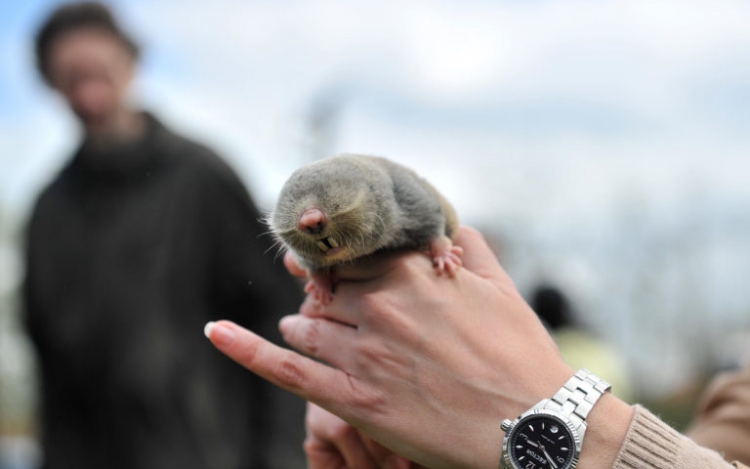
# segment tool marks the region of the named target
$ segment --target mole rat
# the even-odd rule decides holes
[[[330,267],[381,251],[403,249],[424,250],[429,252],[438,273],[446,272],[452,276],[461,266],[461,248],[453,245],[450,239],[458,229],[458,220],[455,210],[433,186],[410,169],[385,158],[353,154],[344,154],[323,159],[296,170],[283,186],[275,208],[267,221],[277,239],[293,253],[299,263],[311,273],[311,279],[304,290],[324,305],[330,301],[333,282]]]

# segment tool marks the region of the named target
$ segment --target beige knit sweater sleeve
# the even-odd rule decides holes
[[[634,417],[624,442],[616,459],[613,469],[728,469],[741,468],[744,466],[728,464],[718,453],[700,446],[687,437],[673,429],[644,408],[636,405]]]

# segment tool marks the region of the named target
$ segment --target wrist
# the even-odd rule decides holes
[[[625,438],[634,413],[631,407],[609,393],[610,384],[586,370],[581,369],[568,379],[558,390],[524,412],[514,421],[507,419],[502,422],[501,428],[504,432],[501,468],[532,469],[547,467],[571,469],[575,467],[581,469],[612,468]]]
[[[633,408],[623,401],[609,393],[605,393],[588,416],[588,426],[581,453],[578,469],[607,469],[613,467],[617,454],[622,446],[633,418]]]
[[[524,413],[544,399],[549,399],[576,372],[560,359],[543,369],[532,368],[521,371],[522,378],[511,379],[514,391],[512,396],[506,396],[501,400],[502,406],[498,408],[499,412],[494,413],[492,424],[491,433],[493,435],[491,457],[483,459],[482,469],[498,469],[502,456],[504,433],[498,420],[508,419],[512,420]]]

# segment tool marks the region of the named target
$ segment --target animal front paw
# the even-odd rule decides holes
[[[332,300],[332,286],[330,281],[314,277],[307,282],[304,290],[313,300],[316,306],[327,306]]]

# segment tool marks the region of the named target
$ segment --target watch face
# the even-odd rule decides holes
[[[510,459],[517,469],[569,469],[577,459],[573,435],[564,422],[552,416],[546,415],[531,415],[518,422],[508,437],[508,450]]]

